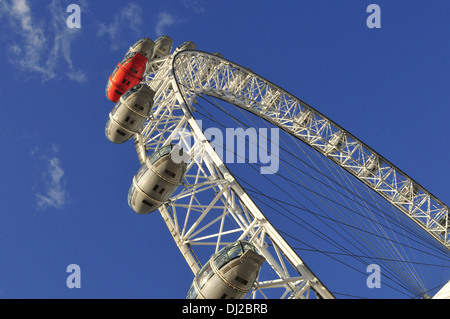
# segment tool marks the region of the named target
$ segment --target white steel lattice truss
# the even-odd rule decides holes
[[[273,278],[260,278],[250,296],[256,297],[259,293],[265,298],[264,288],[283,288],[280,298],[335,298],[303,262],[274,228],[229,171],[206,139],[191,112],[196,96],[205,95],[219,98],[251,112],[283,129],[307,144],[356,177],[408,216],[446,247],[450,249],[448,207],[382,157],[337,125],[312,108],[275,85],[246,69],[216,55],[194,50],[190,51],[175,52],[167,57],[153,62],[144,82],[157,92],[152,117],[135,138],[137,152],[141,163],[145,157],[155,149],[173,141],[181,143],[190,156],[186,177],[180,191],[174,195],[170,202],[161,208],[160,212],[182,254],[195,274],[201,269],[201,263],[196,256],[196,249],[209,244],[210,254],[218,250],[220,246],[242,238],[251,241],[266,259],[266,264],[272,268]]]

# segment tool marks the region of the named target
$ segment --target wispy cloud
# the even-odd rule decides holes
[[[130,45],[129,33],[130,31],[141,36],[152,36],[152,34],[146,34],[142,35],[142,30],[146,30],[148,21],[144,21],[143,9],[134,2],[124,3],[124,7],[114,15],[111,22],[107,23],[104,22],[98,23],[97,30],[97,36],[110,38],[110,48],[115,51],[121,49],[126,45]],[[167,10],[163,10],[155,15],[155,19],[150,21],[153,26],[154,38],[167,33],[169,27],[181,24],[187,21],[185,18],[180,18]],[[182,3],[186,10],[199,15],[205,11],[204,4],[204,0],[182,0]]]
[[[66,182],[65,173],[60,160],[56,155],[58,149],[53,145],[52,156],[45,155],[42,158],[45,164],[40,176],[39,186],[41,190],[35,194],[36,198],[36,202],[39,209],[54,208],[62,208],[67,203],[68,197],[68,193],[66,190]]]
[[[71,49],[72,43],[81,31],[81,29],[73,28],[68,28],[66,22],[66,12],[64,6],[61,6],[60,1],[56,0],[53,0],[49,7],[52,19],[51,22],[51,26],[53,31],[53,45],[48,56],[47,65],[50,69],[54,70],[58,68],[59,60],[60,58],[67,67],[68,72],[65,74],[72,80],[78,82],[85,82],[87,78],[84,72],[75,69],[73,63],[71,55],[72,50]]]
[[[53,0],[48,7],[50,14],[50,20],[46,21],[43,19],[39,20],[33,15],[30,3],[26,0],[0,0],[0,19],[4,19],[7,23],[0,22],[10,28],[13,38],[6,43],[8,57],[8,61],[20,70],[32,74],[39,74],[44,82],[58,77],[58,70],[61,69],[61,59],[67,66],[68,72],[67,76],[72,80],[82,82],[86,80],[81,71],[74,69],[71,57],[71,44],[75,37],[79,33],[79,29],[69,29],[65,24],[66,15],[65,8],[59,1]],[[77,73],[77,77],[72,75]]]
[[[111,44],[111,50],[119,50],[124,43],[126,41],[121,39],[125,37],[125,32],[132,31],[136,33],[140,32],[142,26],[143,20],[142,15],[142,11],[140,7],[133,3],[124,4],[123,9],[116,13],[111,23],[100,23],[98,27],[97,36],[105,36],[109,37]]]
[[[42,74],[46,78],[50,78],[54,77],[53,71],[42,67],[41,59],[46,46],[47,42],[42,25],[35,22],[32,16],[30,8],[26,0],[13,0],[11,1],[1,0],[1,7],[3,12],[2,17],[6,19],[14,35],[14,42],[7,44],[8,56],[9,62],[15,65],[20,69]]]
[[[156,35],[161,35],[165,34],[166,27],[168,27],[174,24],[176,20],[175,19],[171,14],[165,12],[161,12],[158,16],[157,22],[155,27],[155,31]]]
[[[196,14],[199,14],[204,12],[205,11],[204,4],[204,0],[182,0],[183,5],[188,9],[192,11]]]

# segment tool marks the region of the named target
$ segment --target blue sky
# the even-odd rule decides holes
[[[0,0],[0,62],[2,73],[0,84],[1,111],[0,124],[1,147],[0,186],[0,298],[184,298],[192,280],[192,273],[179,252],[158,213],[140,217],[127,206],[126,195],[132,178],[139,166],[133,144],[113,145],[104,136],[104,124],[113,105],[104,95],[107,77],[132,43],[144,36],[154,39],[162,33],[174,38],[174,47],[187,40],[195,42],[199,50],[221,53],[224,57],[250,69],[294,94],[349,131],[412,177],[445,203],[449,203],[449,117],[450,31],[448,19],[450,4],[447,0],[373,1],[352,0],[332,1],[237,1],[215,2],[203,0],[137,1],[60,1]],[[366,288],[363,277],[354,280],[361,281],[354,290],[332,280],[340,275],[325,275],[330,290],[358,296],[397,298],[403,296],[385,287],[374,293]],[[368,29],[366,8],[373,2],[381,7],[381,29]],[[68,4],[78,4],[81,9],[81,29],[69,29],[66,25]],[[66,267],[77,263],[81,270],[81,289],[68,289]]]

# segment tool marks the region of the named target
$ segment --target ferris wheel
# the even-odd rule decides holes
[[[254,198],[261,195],[266,202],[274,199],[268,194],[246,186],[246,182],[230,170],[219,147],[211,141],[211,134],[206,133],[196,115],[205,114],[219,126],[221,121],[200,106],[199,100],[233,117],[217,100],[234,106],[280,130],[292,139],[291,146],[304,145],[329,167],[344,173],[375,194],[392,210],[398,211],[428,236],[418,239],[428,243],[430,237],[447,255],[450,248],[448,206],[383,157],[350,133],[301,100],[248,69],[226,59],[219,54],[198,51],[192,42],[185,42],[172,52],[172,39],[166,35],[154,41],[137,41],[115,72],[131,65],[130,56],[138,52],[142,53],[138,58],[147,63],[137,81],[128,81],[130,88],[122,88],[111,78],[106,91],[115,93],[117,103],[108,120],[106,134],[112,142],[121,143],[133,137],[141,168],[133,180],[128,197],[130,206],[139,213],[148,213],[158,209],[175,242],[193,273],[194,281],[187,297],[208,298],[205,288],[214,276],[229,289],[239,292],[238,296],[249,298],[322,298],[331,299],[336,297],[304,261],[296,249],[286,239],[288,234],[275,227]],[[251,267],[256,267],[249,280],[241,278],[239,271],[234,274],[238,280],[234,285],[224,273],[233,267],[218,269],[226,262],[230,262],[230,251],[237,249],[239,262],[233,264],[252,265],[241,271],[248,274]],[[175,150],[180,157],[181,166],[162,159]],[[214,298],[233,296],[222,293]],[[345,191],[353,196],[360,197],[356,192]]]

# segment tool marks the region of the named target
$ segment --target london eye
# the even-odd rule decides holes
[[[128,201],[131,208],[140,215],[158,211],[193,274],[187,281],[192,285],[186,293],[189,298],[325,298],[354,297],[342,286],[351,281],[347,271],[366,279],[368,266],[375,265],[382,269],[383,283],[407,298],[428,298],[448,295],[450,249],[448,206],[386,158],[310,105],[249,69],[227,59],[220,54],[198,51],[194,43],[187,41],[172,50],[173,40],[165,35],[155,40],[141,39],[132,46],[109,79],[106,92],[107,97],[116,104],[110,113],[105,132],[110,142],[119,143],[134,140],[140,169],[131,181]],[[328,287],[329,276],[342,276],[341,287]]]

